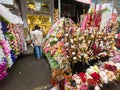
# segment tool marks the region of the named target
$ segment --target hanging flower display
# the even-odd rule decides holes
[[[10,24],[7,26],[8,30],[7,35],[11,46],[13,50],[17,57],[18,54],[19,56],[19,50],[18,41],[18,37],[16,37],[17,33],[15,34],[14,32],[16,31],[16,27],[12,24]]]
[[[2,58],[1,60],[0,58],[0,80],[4,79],[8,74],[7,71],[6,67],[7,69],[6,64],[6,58]]]
[[[9,14],[13,16],[12,19],[10,18],[11,16],[10,17],[9,15],[9,19],[13,20],[11,21],[15,21],[14,24],[12,24],[6,20],[9,20],[7,19],[5,18],[8,17],[8,14],[6,13],[0,13],[1,14],[0,19],[1,19],[0,24],[0,80],[4,78],[5,78],[5,77],[8,73],[7,74],[7,69],[11,67],[13,64],[18,55],[24,51],[25,49],[24,50],[25,45],[23,33],[22,29],[22,25],[19,25],[24,23],[21,20],[21,18],[11,14],[7,8],[5,8],[2,4],[1,6],[0,4],[1,8],[3,8],[3,11],[7,11]],[[15,23],[19,23],[19,24],[15,24]]]
[[[10,52],[10,50],[7,45],[5,40],[3,39],[4,40],[0,40],[0,45],[2,46],[4,54],[6,55],[4,56],[8,56]]]

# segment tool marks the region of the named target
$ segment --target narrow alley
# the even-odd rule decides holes
[[[34,48],[30,47],[29,47],[27,51],[20,57],[18,58],[12,67],[9,71],[9,75],[4,79],[1,81],[0,82],[0,90],[50,90],[51,86],[50,81],[50,70],[49,65],[46,59],[45,58],[39,59],[41,60],[36,60],[33,55],[33,51],[32,49]]]

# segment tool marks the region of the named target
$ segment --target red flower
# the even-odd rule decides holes
[[[97,82],[93,79],[89,79],[87,80],[88,84],[89,84],[93,86],[97,86],[96,85]]]
[[[94,71],[91,75],[96,82],[99,83],[100,83],[100,75],[97,73],[95,72]]]
[[[80,71],[79,75],[83,82],[85,83],[86,81],[86,77],[85,73],[81,72]]]
[[[104,65],[105,69],[106,69],[110,71],[113,71],[115,73],[117,71],[117,67],[113,65],[106,64]]]

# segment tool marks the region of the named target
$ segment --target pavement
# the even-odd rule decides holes
[[[13,65],[8,71],[9,74],[8,75],[6,78],[0,81],[0,90],[50,90],[51,87],[52,89],[52,85],[50,83],[50,71],[51,73],[47,59],[45,57],[41,59],[38,59],[34,58],[33,53],[33,48],[30,46],[29,46],[27,51],[17,59]]]

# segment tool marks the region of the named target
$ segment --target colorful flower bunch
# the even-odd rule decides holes
[[[117,36],[116,41],[116,46],[119,50],[120,48],[120,33],[115,36]]]
[[[47,57],[51,68],[52,69],[52,73],[51,76],[54,81],[54,82],[58,82],[60,80],[57,78],[62,76],[63,78],[67,76],[67,75],[71,73],[70,66],[70,64],[66,57],[64,56],[66,53],[64,47],[64,23],[67,22],[69,24],[73,24],[73,22],[69,19],[61,18],[63,19],[58,20],[53,26],[49,32],[45,40],[44,46],[46,46],[43,49],[45,54],[46,54]],[[57,70],[58,72],[55,71]]]
[[[0,29],[0,40],[5,38],[4,37],[4,36],[2,31]]]
[[[67,54],[66,57],[69,57],[66,59],[68,59],[74,63],[79,62],[77,61],[89,63],[90,60],[98,59],[98,60],[103,57],[108,56],[114,56],[116,53],[117,48],[115,46],[115,32],[118,26],[116,23],[112,23],[111,25],[112,25],[111,31],[108,31],[107,27],[106,27],[101,31],[96,27],[90,27],[85,30],[83,30],[79,31],[79,34],[77,30],[69,26],[68,32],[65,34],[64,43],[65,41],[64,47]]]
[[[6,64],[6,59],[4,58],[2,59],[0,59],[0,80],[1,80],[6,77],[8,73],[7,74],[7,70],[6,67],[7,69]]]
[[[8,28],[7,36],[11,46],[16,56],[20,54],[21,52],[22,54],[25,49],[25,40],[23,35],[22,26],[18,24],[8,24],[7,28]]]
[[[120,54],[117,55],[112,57],[109,59],[109,60],[115,63],[120,63]]]
[[[6,77],[4,76],[7,76],[7,70],[6,72],[7,67],[6,62],[6,58],[4,57],[8,57],[9,53],[8,47],[6,47],[6,43],[3,41],[5,41],[2,37],[0,40],[1,43],[0,44],[1,45],[0,48],[0,80],[1,80]]]
[[[4,40],[0,40],[0,44],[3,49],[3,51],[6,57],[7,56],[10,54],[10,50],[5,40],[3,39]]]
[[[107,61],[109,62],[105,62],[98,66],[99,65],[89,66],[91,67],[87,69],[85,73],[83,72],[78,73],[80,74],[74,74],[71,79],[67,80],[66,78],[65,86],[65,90],[88,90],[88,86],[91,85],[95,87],[95,90],[100,90],[100,88],[103,84],[104,83],[106,84],[113,81],[118,79],[120,75],[120,63],[117,62],[115,63],[111,61]],[[120,59],[119,60],[120,62]]]
[[[44,49],[43,49],[47,57],[49,57],[48,60],[52,69],[52,76],[55,78],[62,75],[65,78],[71,77],[71,76],[73,72],[72,70],[73,70],[71,66],[74,66],[74,63],[80,62],[85,63],[89,63],[90,59],[91,61],[97,58],[96,63],[102,57],[109,56],[113,56],[117,53],[115,53],[116,49],[114,41],[115,29],[116,31],[117,25],[115,24],[110,24],[112,25],[114,29],[109,32],[108,33],[107,28],[105,28],[101,31],[96,27],[90,27],[85,30],[79,30],[79,29],[71,20],[67,19],[62,19],[57,22],[57,23],[53,25],[53,27],[50,31],[46,38],[45,42]],[[53,71],[55,70],[53,69],[60,71],[59,75]],[[97,77],[97,73],[93,73],[92,76],[96,75]],[[96,81],[99,82],[100,80]],[[90,82],[92,81],[90,80],[89,80]],[[69,72],[66,71],[68,70]],[[99,75],[98,76],[99,78]]]
[[[8,30],[7,34],[10,45],[14,51],[14,52],[16,56],[19,55],[19,51],[18,40],[19,37],[16,37],[17,34],[14,33],[16,28],[14,25],[15,24],[10,24],[7,26]]]

